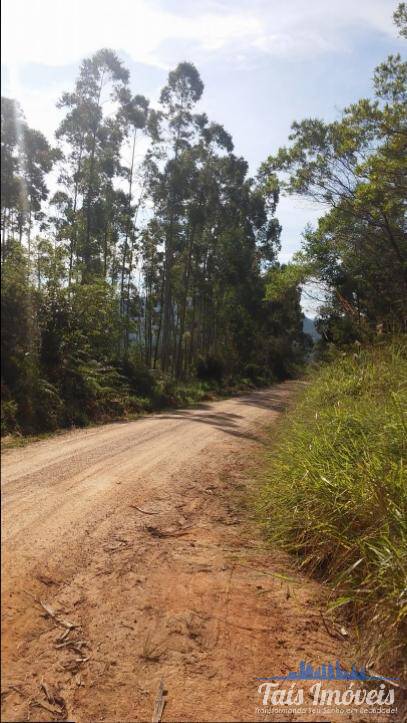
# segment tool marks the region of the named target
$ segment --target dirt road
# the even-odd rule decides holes
[[[326,590],[294,572],[287,557],[267,550],[253,521],[247,495],[247,464],[262,448],[263,429],[279,415],[293,389],[290,382],[229,401],[203,404],[199,409],[159,414],[136,421],[71,432],[18,449],[8,450],[3,457],[3,720],[73,720],[83,723],[92,721],[150,721],[161,677],[167,692],[162,721],[236,721],[264,719],[254,711],[259,702],[257,677],[281,674],[296,668],[302,658],[316,663],[338,657],[346,659],[344,644],[330,636],[321,623],[320,606]]]

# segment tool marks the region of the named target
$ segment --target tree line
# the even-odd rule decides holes
[[[372,96],[353,103],[331,124],[315,118],[293,123],[290,144],[265,160],[255,178],[249,175],[247,162],[235,153],[231,135],[198,108],[205,87],[194,64],[183,62],[170,72],[156,104],[131,90],[129,72],[113,50],[103,49],[83,61],[73,89],[63,94],[58,103],[62,117],[53,146],[39,130],[30,129],[16,100],[2,98],[1,172],[2,340],[3,431],[46,429],[115,416],[130,411],[188,401],[188,394],[203,395],[212,387],[224,390],[239,383],[260,384],[294,374],[309,345],[302,329],[301,288],[307,281],[324,290],[318,325],[323,344],[361,342],[381,333],[405,331],[407,287],[407,63],[395,53],[375,69]],[[278,264],[281,228],[276,213],[280,191],[307,197],[324,209],[316,226],[304,229],[302,249],[288,265]],[[406,3],[400,3],[393,17],[402,37],[407,37]]]
[[[177,385],[196,378],[203,383],[225,385],[242,378],[257,384],[290,374],[303,353],[304,341],[298,283],[275,303],[264,299],[268,270],[278,267],[281,228],[276,217],[279,190],[249,176],[247,161],[236,155],[230,133],[195,108],[203,93],[203,83],[194,64],[183,62],[170,72],[156,108],[141,94],[132,95],[128,70],[113,51],[104,48],[82,62],[73,90],[62,95],[58,104],[63,115],[53,147],[40,131],[30,129],[16,100],[2,98],[2,199],[1,203],[3,351],[2,360],[3,429],[46,429],[122,413],[146,404],[161,405],[175,400]],[[48,178],[52,170],[54,191],[50,194]]]

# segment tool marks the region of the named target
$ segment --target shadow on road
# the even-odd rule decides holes
[[[244,419],[244,415],[226,412],[218,413],[213,411],[213,405],[205,404],[199,404],[191,410],[179,410],[166,414],[160,414],[159,419],[182,419],[197,423],[210,425],[224,432],[233,436],[252,440],[253,441],[261,442],[260,436],[248,431],[241,431],[239,421]],[[275,412],[281,412],[287,407],[287,401],[281,397],[278,393],[272,392],[265,394],[264,391],[257,393],[253,393],[233,399],[239,404],[253,406]]]

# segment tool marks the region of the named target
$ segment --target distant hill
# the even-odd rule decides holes
[[[313,341],[318,341],[321,337],[317,330],[315,326],[314,320],[306,316],[304,316],[303,323],[303,329],[304,333],[308,334],[312,337]]]

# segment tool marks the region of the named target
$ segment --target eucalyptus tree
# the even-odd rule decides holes
[[[146,163],[149,194],[153,203],[154,214],[143,237],[146,284],[146,343],[148,359],[159,360],[162,369],[179,377],[188,376],[193,370],[198,358],[210,354],[230,359],[230,350],[235,349],[236,359],[239,354],[239,344],[249,335],[239,335],[239,318],[250,318],[251,288],[257,284],[267,264],[274,260],[280,229],[278,222],[273,218],[278,196],[277,190],[270,191],[268,206],[260,188],[247,178],[248,163],[233,154],[233,140],[221,125],[209,121],[206,115],[192,112],[193,104],[199,97],[202,89],[194,72],[186,84],[184,74],[191,69],[183,64],[172,74],[161,95],[162,107],[150,115],[149,124],[152,148]],[[230,317],[235,317],[235,322],[230,324]],[[151,351],[155,337],[155,352]]]
[[[2,259],[4,260],[7,239],[10,231],[13,226],[13,216],[17,211],[20,202],[21,188],[21,180],[19,173],[17,122],[21,122],[22,118],[22,113],[20,107],[14,100],[2,97],[1,102],[1,221],[2,243]]]
[[[183,271],[179,291],[179,324],[176,363],[176,373],[178,377],[188,372],[188,355],[190,364],[193,358],[197,324],[196,313],[197,300],[201,297],[197,290],[200,276],[208,274],[207,284],[211,284],[208,260],[215,235],[220,194],[219,179],[216,172],[218,157],[233,151],[233,143],[231,137],[220,124],[209,122],[205,114],[195,116],[194,121],[198,131],[197,144],[188,152],[193,160],[195,171],[190,187],[190,198],[187,206],[186,221],[186,241],[183,251]],[[187,329],[187,310],[189,310],[189,329]]]
[[[108,49],[102,49],[82,62],[79,75],[73,92],[64,93],[59,103],[59,107],[66,110],[66,114],[56,133],[66,152],[65,161],[60,178],[71,199],[67,211],[67,224],[70,229],[69,250],[70,278],[75,260],[80,260],[83,280],[95,272],[100,272],[101,238],[108,222],[111,199],[112,180],[119,170],[121,145],[123,138],[123,131],[120,120],[120,98],[128,83],[129,74],[115,53]],[[106,107],[110,113],[103,112]]]
[[[58,157],[57,151],[51,147],[44,135],[39,131],[29,127],[17,102],[7,98],[2,98],[1,107],[2,118],[1,129],[1,213],[3,256],[7,237],[17,234],[20,241],[25,237],[29,254],[33,222],[41,220],[43,203],[48,197],[46,178]]]
[[[129,312],[129,293],[126,299],[126,287],[128,291],[131,284],[131,277],[134,260],[137,214],[142,201],[143,191],[143,182],[138,189],[138,201],[133,204],[134,183],[136,170],[135,165],[137,135],[146,128],[149,108],[149,100],[142,95],[133,96],[126,87],[121,93],[120,99],[121,103],[121,117],[125,130],[125,134],[130,144],[130,164],[122,168],[122,173],[127,183],[127,191],[125,196],[123,229],[122,254],[120,276],[120,305],[122,314]],[[127,286],[126,283],[126,273],[127,275]]]
[[[161,113],[155,117],[159,123],[153,126],[153,136],[158,157],[160,161],[164,151],[166,163],[163,169],[155,180],[150,176],[150,186],[156,209],[162,228],[164,251],[162,306],[161,358],[162,369],[166,371],[173,365],[175,356],[174,331],[173,286],[174,256],[182,235],[182,216],[188,192],[189,175],[192,169],[185,152],[191,145],[195,131],[192,110],[201,97],[203,90],[203,84],[198,72],[194,65],[185,62],[179,64],[176,69],[169,73],[168,80],[160,95]]]

